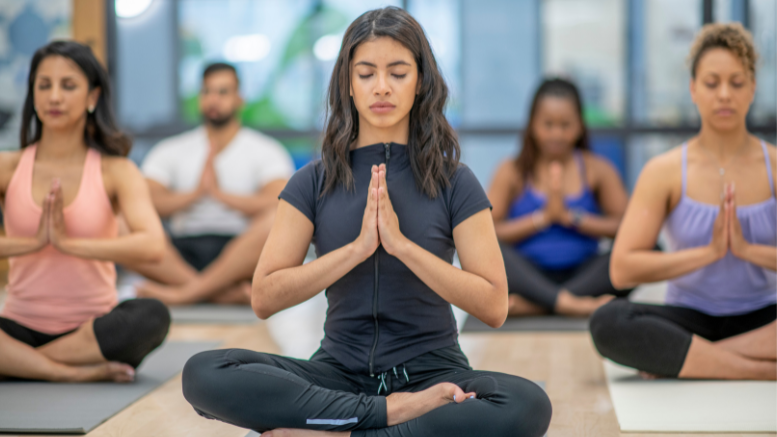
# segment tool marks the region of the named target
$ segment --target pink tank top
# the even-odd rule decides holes
[[[50,244],[38,252],[9,258],[8,293],[3,311],[1,315],[31,329],[48,334],[57,334],[73,330],[91,318],[103,315],[111,310],[117,302],[115,263],[81,258],[61,253]],[[87,154],[77,195],[71,204],[66,206],[63,211],[68,236],[72,238],[115,238],[118,234],[118,224],[103,184],[100,152],[90,148]],[[5,229],[8,237],[35,237],[39,225],[42,209],[34,201],[32,195],[32,178],[37,146],[33,145],[25,148],[7,190],[5,208]]]

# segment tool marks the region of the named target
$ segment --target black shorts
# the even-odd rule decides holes
[[[234,237],[225,235],[203,235],[201,236],[177,237],[171,237],[173,245],[185,261],[197,270],[202,271],[220,255],[224,248]]]
[[[102,354],[107,360],[122,362],[137,367],[146,356],[163,342],[169,329],[170,317],[168,309],[159,301],[155,299],[132,299],[121,303],[108,313],[95,319],[93,325],[96,338]],[[69,334],[75,331],[69,331],[57,334],[48,334],[37,331],[22,325],[10,319],[0,317],[0,329],[14,339],[36,348]]]

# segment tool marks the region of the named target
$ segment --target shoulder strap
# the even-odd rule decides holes
[[[761,145],[764,156],[767,171],[768,179],[770,190],[772,197],[775,197],[774,184],[773,176],[771,168],[768,150],[764,141],[761,139]]]
[[[687,142],[684,142],[682,146],[682,186],[682,197],[686,197],[687,181],[687,151],[688,147]]]
[[[586,169],[584,159],[582,154],[580,151],[576,151],[574,156],[579,168],[579,171],[583,188],[588,190],[588,186],[586,174]]]

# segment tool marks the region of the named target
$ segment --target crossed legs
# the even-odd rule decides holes
[[[138,296],[156,298],[167,304],[174,305],[189,304],[205,301],[229,304],[250,304],[250,281],[276,214],[268,212],[257,217],[245,232],[231,240],[217,258],[200,273],[185,262],[170,243],[161,263],[153,264],[126,266],[153,281],[141,284],[138,289]]]

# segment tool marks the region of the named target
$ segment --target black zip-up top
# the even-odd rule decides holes
[[[396,257],[389,255],[381,245],[375,253],[327,288],[328,308],[322,349],[354,372],[373,375],[379,374],[421,354],[457,343],[457,331],[450,305],[424,283]],[[350,151],[351,166],[355,180],[355,189],[348,190],[342,184],[321,197],[325,180],[321,161],[313,162],[300,169],[291,179],[280,196],[310,219],[315,226],[313,241],[318,257],[354,241],[360,233],[367,197],[372,165],[386,163],[388,192],[403,235],[426,250],[451,264],[455,248],[452,236],[452,229],[474,214],[490,207],[486,194],[470,169],[461,165],[451,178],[451,186],[444,188],[435,199],[431,199],[416,186],[406,146],[387,142]]]

